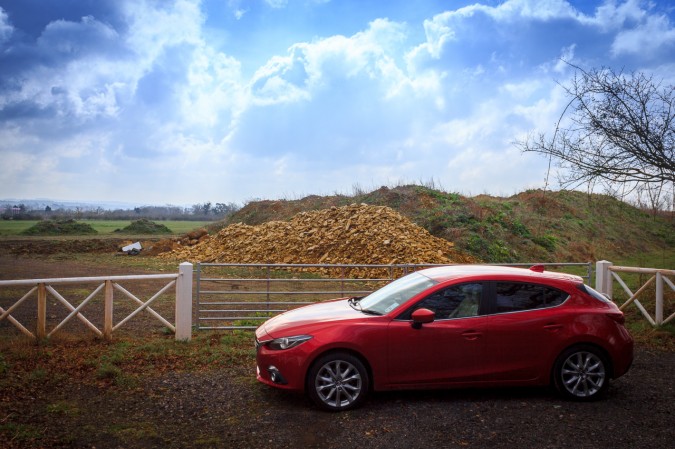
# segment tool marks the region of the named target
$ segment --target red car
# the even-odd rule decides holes
[[[488,386],[554,385],[563,396],[577,400],[593,400],[603,395],[611,379],[626,374],[633,360],[633,339],[623,325],[624,316],[615,304],[588,286],[578,276],[543,271],[543,265],[528,269],[473,265],[430,268],[403,277],[365,297],[333,300],[295,309],[270,319],[256,329],[257,380],[274,387],[305,392],[321,408],[334,411],[351,409],[361,404],[369,391],[407,389]]]

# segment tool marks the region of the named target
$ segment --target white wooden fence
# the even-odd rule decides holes
[[[664,284],[675,291],[675,286],[669,277],[675,278],[675,270],[663,269],[629,267],[615,266],[610,262],[605,261],[600,261],[596,263],[596,290],[607,295],[611,298],[613,297],[613,281],[616,280],[629,297],[619,308],[624,311],[630,304],[635,304],[644,317],[649,321],[652,326],[660,326],[666,324],[675,318],[675,312],[664,319]],[[620,277],[619,273],[628,273],[651,274],[652,276],[637,290],[633,293],[624,280]],[[650,314],[637,298],[646,291],[653,282],[655,285],[655,310],[653,318]]]
[[[154,317],[175,333],[175,340],[190,340],[192,325],[192,289],[193,267],[191,263],[181,263],[177,274],[142,275],[69,278],[18,280],[0,281],[0,287],[15,287],[28,286],[32,288],[6,310],[0,307],[0,321],[7,319],[23,333],[31,337],[40,339],[50,337],[72,319],[76,317],[98,336],[108,339],[112,338],[112,333],[144,310]],[[139,281],[168,278],[168,283],[145,302],[140,299],[119,284],[123,281]],[[35,334],[11,315],[20,305],[37,294],[37,320]],[[76,308],[56,290],[55,286],[92,283],[98,284],[94,289]],[[175,309],[175,324],[171,323],[150,307],[155,300],[174,286],[176,294]],[[47,297],[49,293],[71,312],[70,314],[51,330],[47,332]],[[82,312],[86,305],[102,290],[104,294],[103,329],[97,328]],[[114,325],[113,317],[114,290],[138,304],[135,310]]]

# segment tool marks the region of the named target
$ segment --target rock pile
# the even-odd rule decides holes
[[[183,249],[189,246],[193,246],[203,242],[209,239],[208,231],[204,228],[200,228],[177,238],[163,239],[148,245],[144,245],[144,250],[142,254],[146,256],[156,256],[160,254]]]
[[[193,246],[178,248],[159,257],[183,261],[219,263],[276,263],[309,264],[402,264],[427,263],[438,264],[472,262],[471,258],[454,250],[453,243],[430,235],[427,231],[388,207],[352,204],[354,205],[300,213],[287,222],[274,221],[255,226],[236,224],[228,226],[209,238],[202,237],[201,242]]]

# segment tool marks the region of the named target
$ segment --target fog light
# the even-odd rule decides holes
[[[274,366],[269,366],[267,370],[270,376],[270,380],[275,383],[283,385],[287,383],[286,379],[282,376],[278,369]]]

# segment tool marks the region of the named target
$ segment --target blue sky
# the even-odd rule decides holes
[[[310,194],[352,193],[355,186],[365,189],[426,181],[463,194],[511,195],[526,189],[543,187],[548,163],[542,156],[521,153],[512,143],[532,133],[551,133],[566,102],[561,86],[574,74],[561,58],[581,67],[647,72],[669,84],[675,83],[675,1],[596,1],[530,0],[487,1],[391,0],[0,0],[0,198],[136,202],[142,204],[193,204],[207,201],[241,203],[254,199],[298,198]]]

